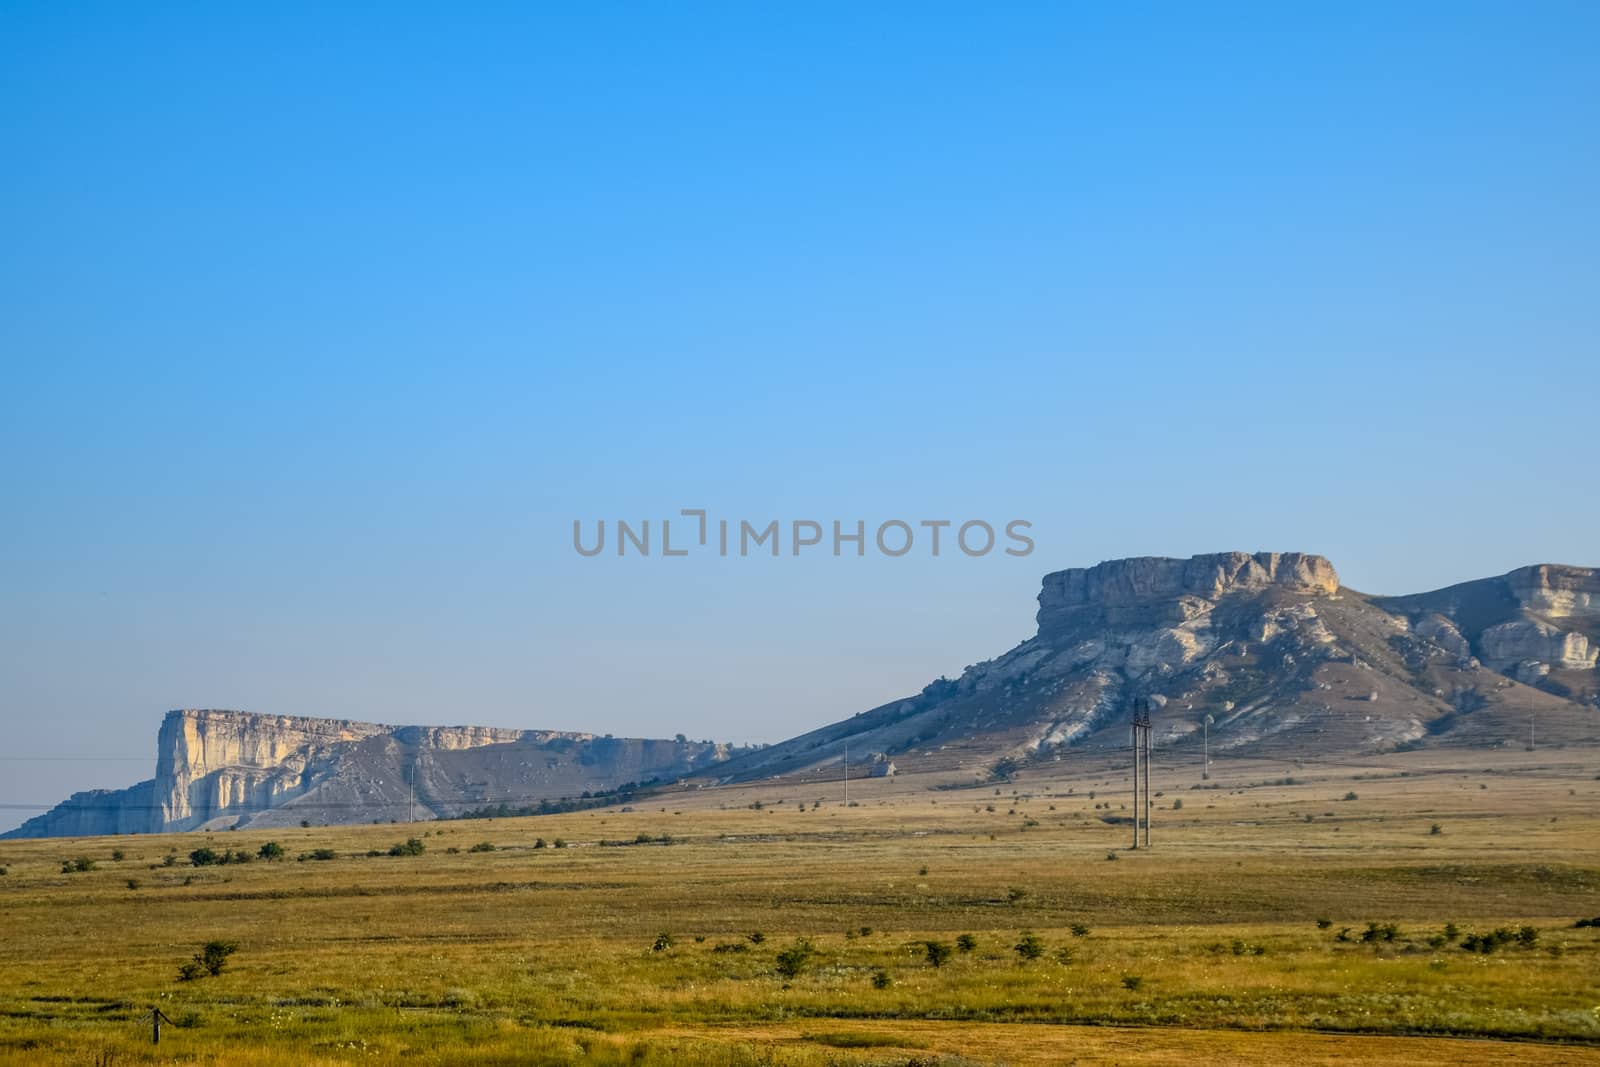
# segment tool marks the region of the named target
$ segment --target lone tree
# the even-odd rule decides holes
[[[259,847],[258,856],[261,860],[272,861],[280,860],[285,857],[286,851],[281,844],[275,841],[269,841]]]

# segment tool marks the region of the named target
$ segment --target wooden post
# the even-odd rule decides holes
[[[158,1007],[152,1007],[150,1014],[152,1025],[152,1044],[159,1044],[161,1037],[161,1026],[163,1022],[170,1024],[173,1022],[162,1013]]]

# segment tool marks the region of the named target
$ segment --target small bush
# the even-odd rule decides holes
[[[669,949],[674,945],[674,939],[670,933],[663,931],[657,935],[652,944],[652,951],[660,953]]]
[[[1320,918],[1316,920],[1316,927],[1320,930],[1326,930],[1330,928],[1332,924],[1332,920],[1327,918]]]
[[[269,841],[261,845],[257,853],[258,858],[267,861],[279,861],[285,857],[286,851],[282,845],[274,841]]]
[[[118,848],[113,850],[111,854],[111,859],[116,862],[123,862],[126,858],[126,852],[122,849]]]
[[[748,941],[753,944],[760,945],[766,940],[765,934],[760,931],[755,931],[746,935]]]
[[[742,942],[722,942],[714,945],[712,949],[713,953],[743,953],[748,951],[748,945]]]
[[[924,942],[925,955],[928,963],[935,968],[940,968],[949,960],[953,952],[952,946],[948,943],[935,940],[929,940]]]
[[[1143,983],[1143,977],[1138,975],[1130,974],[1124,974],[1121,978],[1121,983],[1124,989],[1131,991],[1138,991],[1141,987]]]
[[[481,841],[471,846],[468,851],[472,853],[484,853],[496,851],[496,847],[492,842],[486,841]]]
[[[180,965],[178,976],[180,981],[191,981],[207,975],[218,976],[225,970],[228,958],[236,952],[238,947],[237,942],[222,940],[207,941],[191,960]]]
[[[1359,799],[1358,794],[1353,791],[1348,791],[1342,799],[1345,801],[1355,801]]]
[[[1531,949],[1537,946],[1540,936],[1538,930],[1532,926],[1524,925],[1519,928],[1516,935],[1519,946],[1527,949]]]
[[[786,979],[794,979],[802,973],[815,951],[810,942],[803,938],[797,940],[789,947],[779,952],[776,959],[777,972]]]
[[[1454,922],[1447,922],[1443,929],[1443,935],[1448,943],[1454,943],[1460,936],[1460,930]]]
[[[886,989],[891,987],[892,983],[892,979],[889,972],[885,969],[880,967],[875,970],[872,977],[872,983],[875,989]]]
[[[90,872],[96,869],[95,861],[87,857],[77,857],[62,861],[62,873],[75,873]]]
[[[1173,802],[1172,806],[1173,810],[1183,810],[1183,802],[1182,798],[1176,798]]]
[[[209,847],[202,847],[192,851],[189,855],[191,866],[198,867],[217,865],[222,862],[222,855]]]
[[[556,837],[551,846],[556,849],[564,849],[568,847],[564,838]]]
[[[393,845],[388,851],[388,855],[392,857],[417,856],[423,854],[426,846],[419,838],[408,838],[406,842]]]
[[[129,878],[126,882],[127,888],[130,890],[138,890],[142,884],[138,878]]]
[[[1025,931],[1020,935],[1019,942],[1012,947],[1022,960],[1035,960],[1043,955],[1045,947],[1041,939],[1031,932]]]
[[[1106,858],[1107,861],[1117,861],[1119,858],[1117,851],[1108,851]]]
[[[976,938],[970,934],[963,934],[958,936],[955,943],[958,950],[963,953],[969,953],[975,950],[977,946]]]
[[[1007,901],[1014,904],[1019,903],[1027,898],[1029,894],[1026,888],[1016,886],[1008,887],[1007,894]]]
[[[1073,937],[1085,937],[1089,935],[1091,931],[1087,925],[1080,922],[1073,922],[1069,928]]]

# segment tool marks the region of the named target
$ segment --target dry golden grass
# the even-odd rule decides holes
[[[1051,764],[1004,785],[933,790],[916,778],[855,783],[846,809],[837,782],[663,794],[629,813],[610,810],[539,818],[0,844],[0,1063],[539,1063],[878,1064],[947,1063],[1318,1063],[1362,1059],[1417,1063],[1600,1062],[1600,929],[1573,929],[1574,919],[1600,915],[1600,754],[1577,752],[1396,755],[1374,768],[1227,762],[1204,790],[1186,768],[1159,773],[1155,850],[1126,852],[1128,829],[1100,819],[1127,815],[1126,769],[1100,764]],[[1465,932],[1531,925],[1539,942],[1483,955],[1429,942],[1449,921]],[[192,869],[183,856],[200,846],[254,851],[268,839],[284,844],[289,860]],[[241,945],[223,975],[180,983],[177,966],[213,937]],[[978,944],[935,969],[923,944],[966,933]],[[816,950],[792,981],[777,973],[777,954],[804,937]],[[155,1049],[138,1017],[154,1004],[179,1023]],[[1340,943],[1336,933],[1395,922],[1394,942]],[[1045,944],[1043,957],[1024,962],[1012,948],[1027,929]],[[422,856],[366,855],[424,833]],[[62,873],[63,859],[92,858],[94,871]],[[318,847],[340,854],[331,862],[294,860]],[[534,849],[537,837],[572,847]],[[639,833],[674,843],[634,844]]]

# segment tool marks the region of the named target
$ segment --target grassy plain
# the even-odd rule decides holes
[[[534,818],[0,843],[0,1064],[333,1064],[887,1064],[1230,1063],[1600,1063],[1600,929],[1573,925],[1600,912],[1600,752],[1407,753],[1350,765],[1221,760],[1203,789],[1193,768],[1158,767],[1154,849],[1128,851],[1126,767],[1080,760],[1026,770],[1016,781],[962,787],[912,776],[852,783],[848,809],[837,781],[667,793],[621,809]],[[212,938],[239,943],[223,974],[180,982],[177,968]],[[254,852],[273,839],[286,859],[193,868],[187,854],[198,847]],[[1533,933],[1487,954],[1462,949],[1461,938],[1526,925]],[[153,1047],[141,1016],[155,1005],[176,1022]],[[795,975],[780,975],[780,956],[804,939],[811,947]],[[387,856],[390,846],[417,836],[421,855]],[[942,967],[929,963],[928,940],[952,947]],[[1031,961],[1014,950],[1028,932],[1043,950]],[[62,872],[81,856],[93,870]],[[332,849],[332,861],[296,858]]]

